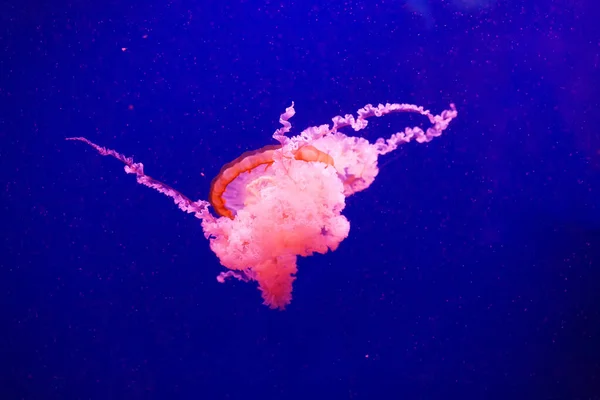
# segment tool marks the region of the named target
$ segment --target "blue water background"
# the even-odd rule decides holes
[[[3,2],[0,20],[0,159],[2,255],[0,269],[0,398],[9,399],[600,399],[600,133],[598,126],[600,67],[598,5],[593,1],[357,1],[129,1]],[[351,222],[351,233],[336,252],[301,259],[292,303],[284,313],[263,307],[256,286],[239,282],[217,283],[215,277],[222,270],[194,217],[180,212],[170,200],[138,184],[119,162],[63,138],[81,135],[143,161],[147,173],[195,199],[207,197],[210,181],[223,165],[245,151],[271,143],[279,115],[295,101],[294,130],[329,122],[334,115],[352,113],[367,103],[406,102],[422,105],[437,114],[454,101],[460,114],[443,135],[427,145],[412,143],[381,159],[381,172],[371,188],[348,199],[345,213]],[[370,140],[428,121],[421,117],[396,115],[373,121],[363,133]]]

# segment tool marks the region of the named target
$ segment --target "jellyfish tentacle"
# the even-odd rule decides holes
[[[167,185],[145,174],[143,168],[143,163],[135,163],[131,157],[127,157],[122,154],[115,151],[98,145],[83,137],[70,137],[65,140],[80,141],[94,148],[100,154],[104,156],[110,156],[120,161],[125,164],[125,169],[126,173],[136,175],[137,182],[155,190],[171,198],[180,209],[185,212],[192,213],[198,218],[202,219],[207,218],[213,218],[208,211],[208,202],[201,200],[195,202],[190,199],[178,191]]]
[[[289,142],[289,138],[285,135],[291,130],[291,124],[288,120],[295,115],[294,103],[293,100],[290,106],[291,107],[287,107],[284,113],[281,114],[279,121],[282,126],[281,128],[277,129],[273,135],[273,138],[281,143],[282,146],[287,144]]]

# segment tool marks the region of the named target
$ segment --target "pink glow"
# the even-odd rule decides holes
[[[351,223],[342,215],[346,197],[369,187],[378,173],[377,161],[379,157],[414,139],[419,143],[428,142],[442,133],[457,115],[454,105],[439,115],[434,115],[420,107],[408,104],[368,105],[358,111],[358,118],[351,115],[333,117],[333,126],[324,125],[307,128],[297,136],[288,137],[291,127],[289,120],[295,113],[293,102],[280,117],[281,127],[272,136],[283,146],[274,153],[272,165],[247,175],[241,188],[243,205],[234,218],[216,217],[208,212],[209,203],[203,200],[193,201],[169,186],[155,180],[144,173],[142,164],[115,151],[97,145],[85,138],[79,137],[66,139],[81,141],[91,146],[104,156],[112,156],[125,164],[125,172],[136,175],[137,182],[169,196],[181,210],[193,214],[202,221],[202,227],[213,251],[227,270],[218,276],[217,280],[222,283],[229,278],[235,278],[244,282],[257,281],[265,304],[272,308],[284,309],[292,300],[292,286],[297,270],[297,257],[334,251],[348,235]],[[409,112],[421,114],[429,119],[432,126],[424,130],[418,127],[406,128],[386,139],[381,138],[372,143],[363,138],[345,135],[338,131],[346,126],[358,131],[367,127],[369,117],[379,117],[396,112]],[[333,157],[335,167],[321,162],[308,162],[295,159],[294,155],[298,148],[308,144]]]

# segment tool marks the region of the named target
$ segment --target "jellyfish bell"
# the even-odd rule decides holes
[[[269,167],[275,162],[274,155],[283,147],[280,145],[267,145],[262,148],[244,153],[233,161],[226,164],[212,181],[208,197],[210,203],[217,214],[233,219],[238,210],[247,205],[247,195],[255,193],[257,183],[265,184],[272,181],[272,178],[266,179],[270,176]],[[333,166],[334,162],[331,156],[310,145],[304,145],[293,151],[293,159],[306,162],[320,162]]]
[[[272,308],[284,309],[292,300],[292,285],[297,275],[297,256],[307,257],[315,253],[334,252],[349,233],[350,223],[342,213],[346,197],[370,187],[378,172],[377,162],[379,157],[414,139],[420,143],[427,142],[440,135],[457,115],[454,105],[439,115],[433,115],[422,107],[406,104],[367,105],[358,111],[358,118],[351,115],[333,117],[333,124],[309,127],[293,138],[287,135],[291,129],[290,119],[295,113],[293,102],[280,117],[281,128],[277,129],[272,137],[280,143],[245,153],[223,167],[211,183],[208,200],[193,201],[169,186],[144,174],[143,165],[113,150],[102,147],[82,137],[67,139],[82,141],[93,147],[102,155],[112,156],[125,164],[125,172],[135,175],[138,182],[171,197],[181,210],[193,214],[202,221],[202,228],[212,250],[227,270],[217,277],[218,282],[224,282],[229,278],[257,282],[265,304]],[[395,112],[413,112],[428,117],[432,125],[425,131],[418,127],[408,128],[385,139],[378,139],[374,144],[361,137],[348,136],[340,132],[341,128],[352,127],[356,132],[367,127],[367,118],[383,116]],[[217,216],[209,212],[210,205]]]

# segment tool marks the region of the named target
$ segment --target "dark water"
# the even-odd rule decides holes
[[[600,131],[598,127],[600,64],[598,5],[593,1],[355,1],[338,2],[249,0],[233,2],[62,2],[2,2],[0,36],[0,182],[2,186],[2,241],[0,273],[0,399],[600,399]],[[144,161],[147,172],[193,198],[207,198],[210,181],[223,165],[247,150],[269,144],[279,116],[292,100],[296,103],[295,129],[327,122],[335,115],[354,112],[367,103],[411,102],[439,112],[454,101],[460,114],[443,136],[425,145],[412,143],[381,159],[382,170],[372,187],[349,199],[345,214],[352,223],[350,235],[335,253],[301,259],[292,303],[283,313],[265,308],[254,285],[240,282],[219,285],[214,278],[222,269],[203,236],[198,220],[182,213],[166,198],[135,183],[117,161],[100,156],[82,145],[62,140],[69,136],[84,136]],[[392,116],[373,122],[363,134],[371,140],[424,120],[407,116]]]

